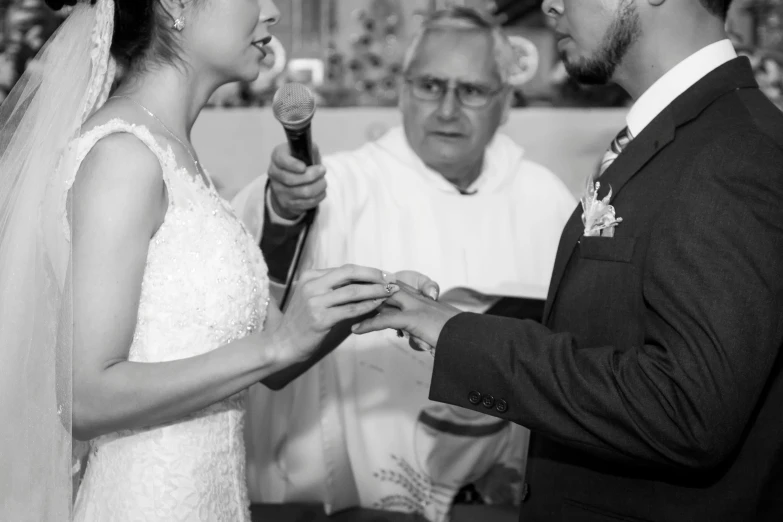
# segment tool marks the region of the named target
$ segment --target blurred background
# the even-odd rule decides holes
[[[234,107],[268,105],[278,84],[290,80],[308,83],[318,93],[321,106],[391,106],[396,104],[402,54],[423,13],[450,3],[486,8],[486,0],[284,0],[277,3],[283,17],[273,31],[279,42],[276,53],[268,57],[268,69],[255,83],[226,86],[211,101],[212,106]],[[515,38],[526,73],[518,82],[516,106],[624,106],[629,100],[617,87],[585,88],[570,82],[559,65],[554,38],[540,9],[541,0],[518,0],[513,19],[506,23],[507,32]],[[735,0],[728,25],[737,48],[752,57],[760,83],[770,97],[782,106],[783,67],[783,0]],[[28,63],[59,24],[64,14],[48,10],[42,0],[0,0],[0,99],[5,96]]]
[[[268,110],[276,88],[288,80],[308,84],[318,97],[319,114],[314,122],[314,136],[324,153],[356,147],[400,122],[396,107],[403,54],[424,13],[452,3],[487,9],[492,4],[486,0],[278,0],[283,19],[272,31],[276,38],[264,70],[256,82],[225,85],[210,100],[211,110],[204,112],[194,130],[194,142],[225,197],[230,197],[268,165],[270,150],[285,138]],[[541,0],[516,0],[504,27],[515,45],[523,72],[515,78],[516,108],[504,130],[526,148],[531,158],[552,169],[578,194],[585,171],[589,172],[622,123],[630,99],[618,86],[583,87],[568,79],[557,55],[554,35],[540,9]],[[783,109],[783,0],[734,0],[727,26],[737,49],[751,58],[761,88]],[[0,100],[4,98],[24,69],[63,19],[64,14],[51,12],[41,0],[0,0]],[[341,133],[327,132],[340,127]]]

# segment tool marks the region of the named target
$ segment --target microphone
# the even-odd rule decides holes
[[[288,83],[283,86],[275,93],[272,106],[274,116],[283,126],[292,156],[309,166],[313,165],[313,152],[310,125],[316,109],[316,101],[314,95],[305,85],[298,83]]]
[[[316,107],[315,95],[304,85],[299,83],[289,83],[284,85],[275,93],[272,106],[275,118],[280,122],[284,129],[292,156],[305,163],[306,167],[314,164],[311,131],[311,123]],[[302,253],[312,224],[315,217],[315,209],[310,209],[305,215],[303,228],[298,239],[293,261],[287,275],[285,289],[280,304],[281,311],[285,309],[301,259]]]

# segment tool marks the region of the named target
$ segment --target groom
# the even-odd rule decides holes
[[[383,328],[402,328],[436,348],[430,398],[520,423],[533,431],[528,468],[529,495],[521,510],[524,521],[783,521],[783,229],[783,115],[759,91],[747,59],[737,57],[722,28],[730,0],[546,0],[542,8],[556,23],[560,49],[570,74],[586,83],[618,82],[636,99],[623,130],[612,144],[590,186],[600,186],[596,200],[575,211],[562,234],[542,324],[466,313],[403,291],[387,302],[394,305],[359,327],[357,333]]]

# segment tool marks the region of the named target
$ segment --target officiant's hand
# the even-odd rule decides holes
[[[321,160],[317,146],[313,144],[314,165],[309,167],[291,154],[288,144],[281,144],[274,149],[268,173],[270,182],[271,200],[274,212],[279,216],[286,219],[295,219],[309,210],[316,208],[321,201],[326,197],[325,167],[320,164]]]
[[[415,290],[411,290],[404,285],[400,285],[401,289],[385,301],[378,314],[355,325],[351,330],[356,334],[365,334],[370,332],[388,329],[402,330],[435,348],[441,332],[448,320],[461,312],[459,309],[431,299]]]

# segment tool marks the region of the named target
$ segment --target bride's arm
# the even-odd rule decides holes
[[[282,389],[307,371],[346,340],[352,334],[351,326],[371,316],[373,312],[363,316],[342,321],[333,326],[318,345],[316,349],[309,358],[298,363],[290,365],[280,370],[274,371],[262,380],[262,384],[275,391]],[[276,304],[272,301],[269,306],[269,314],[267,318],[267,327],[274,328],[274,324],[282,320],[282,315]]]
[[[353,285],[341,294],[342,303],[332,301],[333,309],[311,307],[316,298],[294,296],[285,321],[199,356],[169,362],[151,363],[128,362],[128,354],[133,338],[150,239],[161,224],[167,208],[167,198],[158,161],[140,142],[127,135],[113,135],[99,142],[83,163],[71,194],[73,241],[72,276],[73,284],[73,429],[75,438],[88,439],[104,433],[165,423],[206,407],[309,357],[308,344],[318,345],[318,336],[343,317],[328,314],[340,308],[342,314],[362,315],[380,303],[366,300],[379,298],[383,292],[382,277],[359,267],[349,267],[338,275],[347,282],[358,278],[379,284]],[[329,293],[328,297],[336,296],[340,290]],[[322,317],[311,317],[317,311]]]

